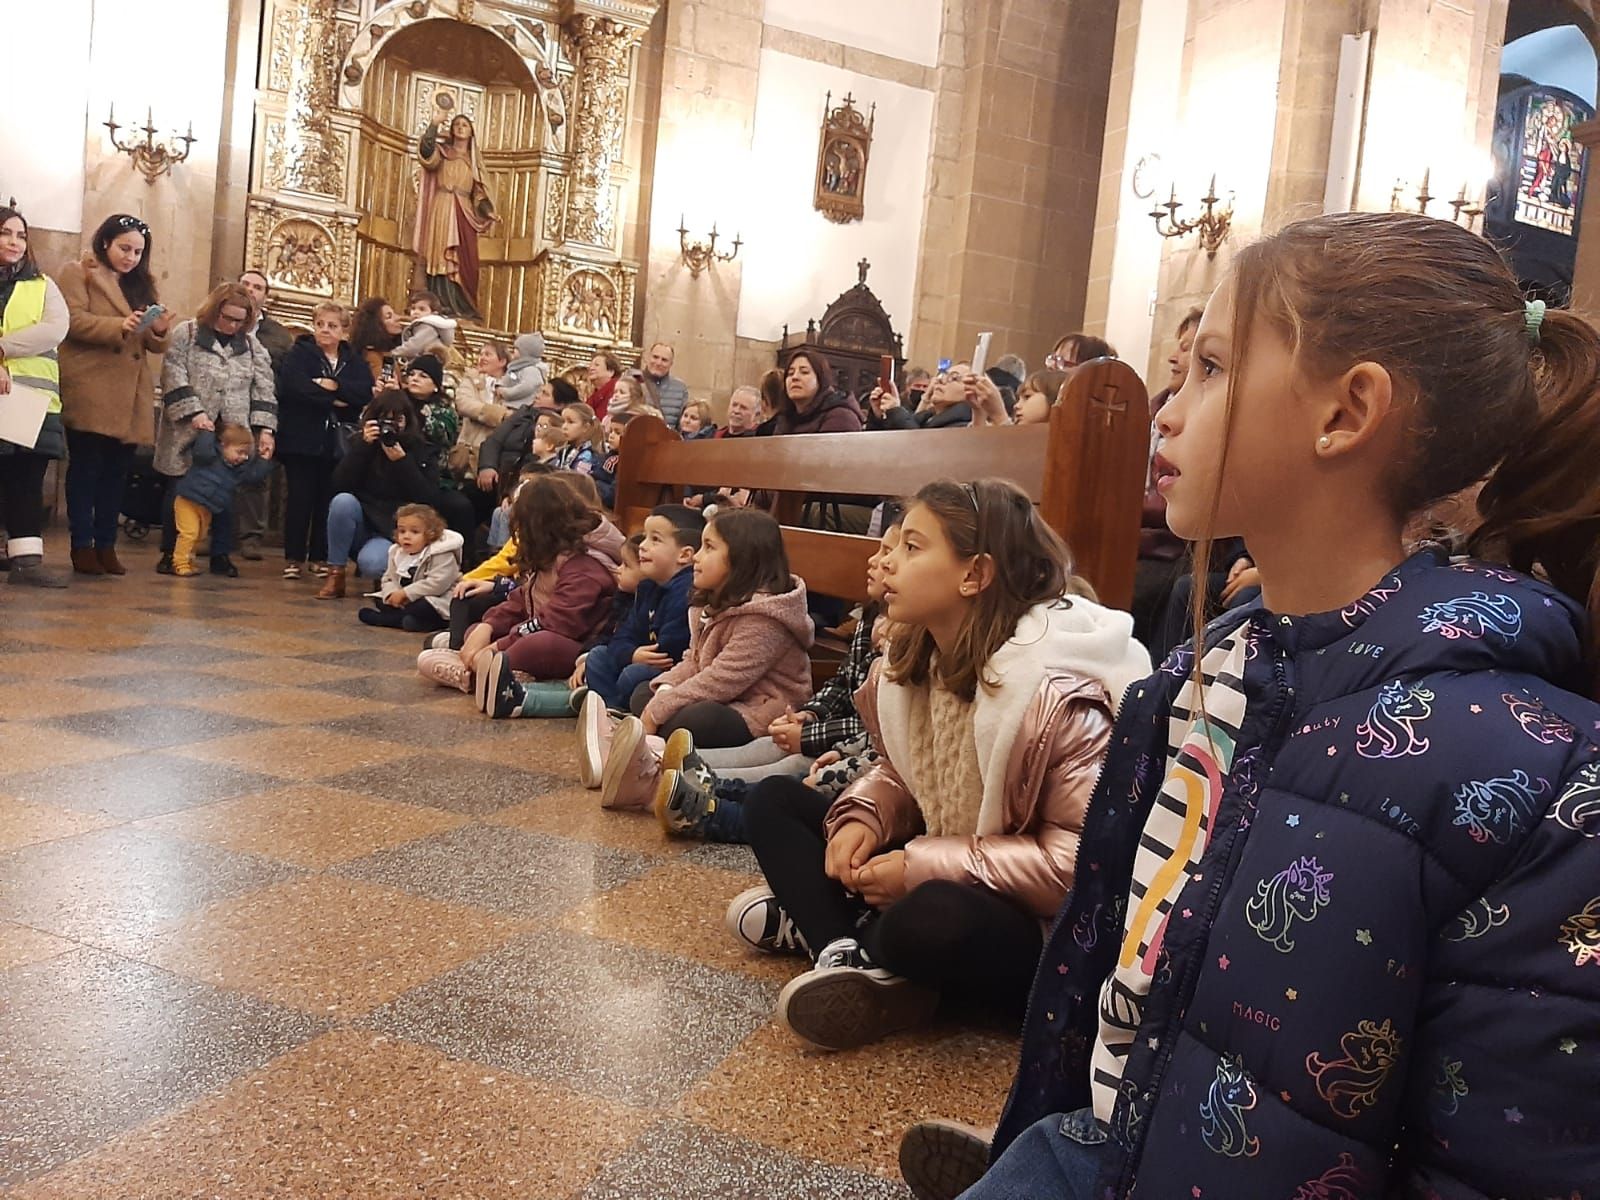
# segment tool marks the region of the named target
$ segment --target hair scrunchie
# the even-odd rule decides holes
[[[1540,328],[1546,312],[1546,303],[1541,300],[1530,300],[1525,302],[1525,329],[1531,344],[1537,346],[1540,341]]]

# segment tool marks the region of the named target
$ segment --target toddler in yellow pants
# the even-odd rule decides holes
[[[194,444],[192,469],[178,481],[173,502],[173,523],[175,535],[172,563],[173,575],[191,577],[201,573],[193,561],[196,543],[208,534],[214,515],[220,512],[229,512],[236,489],[242,484],[264,479],[272,466],[268,458],[252,458],[255,437],[249,428],[237,425],[224,425],[216,431],[201,431]]]

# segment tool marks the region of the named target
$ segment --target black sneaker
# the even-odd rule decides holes
[[[771,954],[790,954],[809,957],[810,951],[804,937],[766,885],[758,885],[741,893],[731,901],[725,915],[725,928],[740,944],[748,949]]]
[[[690,751],[681,769],[663,769],[654,807],[660,825],[667,836],[703,839],[717,804],[714,788],[715,776],[695,752]]]
[[[233,578],[238,578],[240,574],[239,570],[227,555],[211,555],[209,569],[211,574]]]
[[[520,716],[524,697],[524,688],[516,679],[505,654],[497,652],[492,654],[479,682],[479,702],[484,712],[497,720]]]
[[[987,1169],[993,1132],[952,1120],[935,1119],[918,1123],[906,1131],[899,1146],[899,1164],[902,1176],[917,1200],[954,1200],[978,1182]]]
[[[843,1050],[866,1045],[930,1021],[937,1006],[938,993],[876,966],[853,938],[840,938],[822,950],[813,969],[791,980],[778,995],[777,1019],[799,1038],[822,1049]]]
[[[169,553],[162,553],[156,564],[155,569],[158,574],[169,575],[175,575],[175,570],[173,562],[173,556]]]

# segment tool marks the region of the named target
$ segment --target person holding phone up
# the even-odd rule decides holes
[[[63,417],[69,456],[66,491],[73,569],[84,575],[122,575],[127,573],[114,552],[124,489],[137,446],[154,440],[152,357],[167,351],[171,316],[159,306],[156,285],[150,269],[151,239],[149,227],[137,216],[116,213],[100,224],[83,259],[63,266],[56,279],[69,311],[69,329],[59,351]]]

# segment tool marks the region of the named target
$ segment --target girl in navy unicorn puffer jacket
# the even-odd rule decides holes
[[[1600,446],[1600,335],[1576,317],[1529,302],[1491,244],[1448,222],[1401,214],[1347,214],[1301,222],[1241,252],[1204,314],[1187,383],[1159,414],[1158,474],[1173,532],[1204,543],[1213,536],[1245,536],[1262,575],[1263,599],[1205,628],[1199,664],[1187,646],[1126,697],[1082,838],[1076,881],[1042,958],[1024,1031],[1022,1064],[974,1200],[1019,1196],[1155,1200],[1600,1199],[1600,709],[1573,693],[1589,691],[1584,603],[1595,586],[1600,506],[1592,465]],[[1549,582],[1429,547],[1405,559],[1401,532],[1407,516],[1488,476],[1473,553],[1537,573]]]

